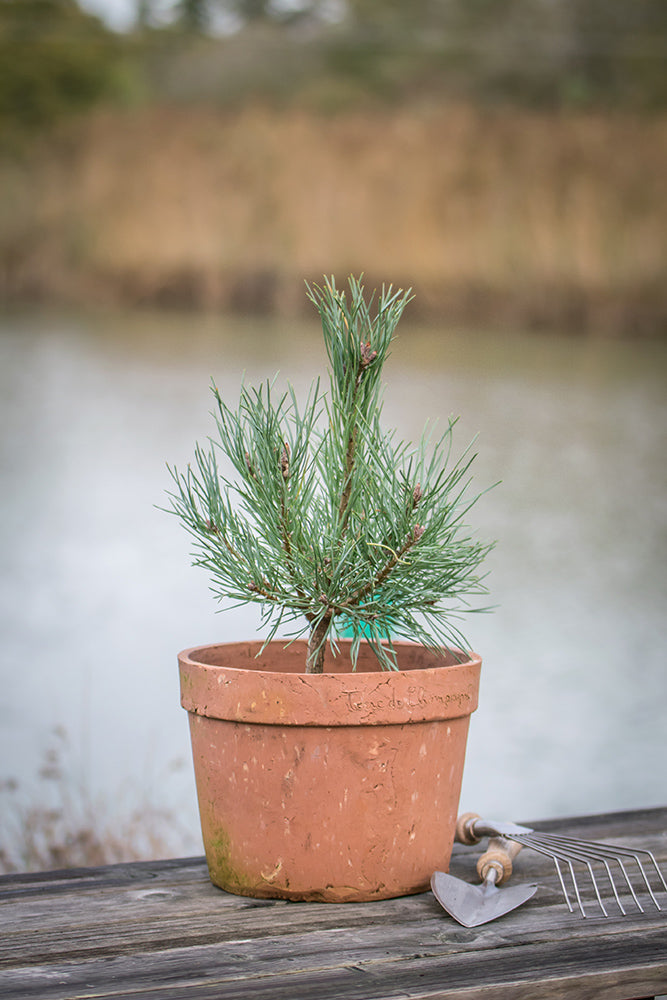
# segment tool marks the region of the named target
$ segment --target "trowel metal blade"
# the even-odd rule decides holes
[[[489,883],[480,886],[472,885],[443,872],[435,872],[431,879],[431,888],[437,900],[446,911],[463,926],[474,927],[498,918],[521,905],[534,895],[538,887],[536,883],[512,886],[501,890]]]

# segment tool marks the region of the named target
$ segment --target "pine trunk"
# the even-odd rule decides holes
[[[331,617],[325,617],[315,626],[311,630],[308,643],[308,651],[306,665],[306,673],[323,673],[323,668],[326,645],[326,636],[331,623]]]

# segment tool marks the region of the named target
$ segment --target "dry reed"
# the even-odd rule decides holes
[[[276,113],[253,107],[234,112],[197,108],[96,114],[49,141],[20,171],[4,163],[5,208],[0,225],[0,277],[6,297],[145,302],[291,313],[302,307],[302,278],[364,270],[370,282],[379,277],[415,287],[421,311],[455,321],[653,334],[665,330],[667,296],[664,275],[667,252],[667,118],[592,114],[535,114],[508,109],[441,106],[418,109],[325,116],[294,109]]]
[[[0,781],[0,874],[99,865],[174,856],[189,848],[192,838],[181,828],[175,815],[168,809],[153,802],[150,795],[144,795],[129,809],[127,803],[102,803],[91,798],[88,788],[74,777],[73,759],[66,731],[56,726],[39,770],[37,786],[29,791],[10,778]]]

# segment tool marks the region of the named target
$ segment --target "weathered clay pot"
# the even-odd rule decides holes
[[[426,891],[433,870],[447,870],[453,841],[470,713],[476,709],[481,659],[474,653],[459,663],[451,656],[447,661],[414,643],[396,643],[400,671],[381,671],[371,651],[362,647],[356,672],[352,672],[346,642],[320,675],[304,674],[305,643],[288,645],[275,641],[256,659],[261,643],[233,643],[189,649],[179,654],[182,706],[188,710],[203,837],[211,880],[223,889],[242,895],[325,901],[364,901]]]

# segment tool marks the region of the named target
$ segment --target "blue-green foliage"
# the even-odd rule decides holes
[[[315,381],[302,409],[291,387],[280,393],[274,384],[242,388],[238,408],[231,409],[214,386],[217,433],[205,447],[197,446],[194,463],[183,473],[171,470],[177,489],[170,494],[173,508],[195,539],[195,564],[209,570],[215,597],[236,603],[260,602],[270,638],[288,624],[293,635],[310,634],[309,670],[321,657],[325,643],[344,629],[352,635],[355,658],[362,638],[369,642],[385,667],[395,666],[390,636],[415,639],[431,647],[468,647],[455,623],[470,598],[485,592],[478,569],[490,546],[473,539],[463,520],[477,497],[468,495],[472,452],[451,460],[453,418],[438,437],[427,430],[415,448],[382,427],[382,367],[409,294],[384,288],[375,309],[365,299],[361,280],[350,278],[348,295],[337,289],[333,279],[308,291],[319,312],[331,371],[328,393]],[[233,465],[233,477],[222,471],[222,462]]]

